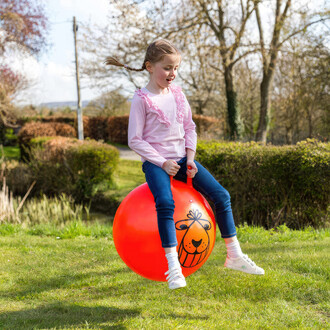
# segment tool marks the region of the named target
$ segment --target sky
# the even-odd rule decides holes
[[[79,32],[79,21],[84,22],[88,21],[106,24],[107,20],[107,15],[110,7],[108,0],[46,0],[46,13],[48,17],[50,25],[50,30],[48,38],[50,45],[49,50],[45,52],[37,59],[32,57],[21,59],[17,58],[14,62],[14,67],[31,78],[33,82],[32,86],[17,98],[16,103],[23,105],[28,104],[38,105],[42,103],[50,102],[73,101],[77,100],[77,94],[75,74],[75,68],[73,26],[73,16],[75,16],[78,23],[78,34]],[[81,99],[84,101],[92,99],[98,95],[97,91],[92,90],[87,86],[81,85]]]

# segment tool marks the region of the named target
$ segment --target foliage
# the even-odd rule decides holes
[[[101,212],[109,215],[114,216],[117,209],[122,201],[128,194],[128,193],[141,184],[145,183],[145,176],[142,170],[141,161],[128,160],[120,158],[119,164],[114,174],[114,185],[105,189],[102,184],[100,184],[99,191],[93,199],[92,201],[91,208],[95,211]]]
[[[108,135],[106,139],[112,143],[117,143],[127,145],[128,123],[129,115],[125,115],[123,116],[109,117],[107,120],[107,127]],[[223,121],[217,119],[213,117],[200,115],[193,115],[193,119],[196,125],[196,129],[198,133],[204,138],[217,138],[223,134]],[[92,119],[90,117],[89,121]]]
[[[18,139],[21,152],[21,160],[29,160],[30,139],[41,136],[56,136],[75,137],[76,133],[75,129],[71,125],[56,122],[42,123],[34,122],[30,122],[25,124],[18,134]]]
[[[30,168],[27,164],[20,162],[16,160],[11,160],[9,161],[5,161],[4,168],[5,166],[4,174],[8,186],[10,191],[12,192],[14,196],[18,195],[23,197],[27,191],[34,181],[34,177],[32,172]]]
[[[76,201],[87,201],[97,193],[97,185],[102,182],[108,185],[112,184],[114,171],[118,163],[119,155],[117,149],[109,145],[91,140],[82,141],[70,138],[58,137],[53,139],[37,138],[33,140],[34,147],[31,149],[29,166],[31,167],[37,181],[36,190],[49,195],[64,193],[72,195]]]
[[[2,0],[0,12],[1,29],[3,33],[0,44],[0,49],[1,53],[5,52],[6,48],[11,46],[13,44],[33,54],[39,53],[45,45],[46,41],[47,25],[48,23],[45,15],[44,8],[40,2],[36,0]]]
[[[277,88],[274,92],[270,133],[276,143],[282,143],[291,144],[304,139],[316,137],[323,140],[329,140],[330,136],[330,95],[328,91],[330,87],[329,82],[329,70],[328,70],[330,54],[329,49],[323,44],[323,40],[306,36],[303,38],[297,38],[291,41],[286,53],[279,57],[279,70],[275,76]]]
[[[2,158],[3,154],[7,159],[12,159],[19,160],[20,158],[20,150],[17,146],[13,147],[9,146],[5,146],[2,151],[0,148],[0,155]]]
[[[87,122],[88,128],[88,135],[85,135],[92,139],[105,141],[108,139],[107,122],[107,117],[100,116],[96,116],[94,117],[89,117]]]
[[[44,194],[40,199],[31,199],[26,202],[26,200],[36,182],[31,182],[31,172],[26,164],[15,161],[4,161],[3,155],[1,159],[1,171],[0,178],[2,182],[2,188],[0,191],[0,223],[18,223],[26,225],[33,225],[43,223],[49,223],[50,220],[54,225],[64,224],[69,221],[81,221],[83,208],[81,205],[74,205],[72,198],[62,194],[58,197],[49,200]],[[6,180],[7,175],[10,183],[11,180],[13,185],[17,187],[21,190],[26,186],[25,181],[29,181],[29,187],[24,191],[25,197],[13,198],[13,192],[8,188]],[[89,213],[89,207],[84,207],[88,217]],[[18,194],[23,193],[18,190]],[[27,172],[28,175],[26,180]]]
[[[129,113],[130,104],[129,103],[127,97],[123,96],[119,91],[115,90],[110,92],[103,93],[102,95],[91,101],[88,104],[83,110],[86,115],[91,116],[95,115],[102,116],[114,116],[123,115]]]
[[[0,59],[6,59],[8,50],[11,57],[15,50],[22,52],[26,52],[30,54],[38,54],[44,48],[46,43],[47,23],[47,19],[44,13],[44,9],[38,0],[2,0],[0,7],[0,30],[1,34],[0,41]],[[27,78],[13,71],[12,68],[5,64],[0,64],[0,130],[2,131],[7,127],[15,127],[16,118],[13,114],[14,107],[11,102],[16,94],[27,86]]]
[[[201,115],[193,115],[192,117],[194,122],[196,125],[196,131],[199,137],[199,138],[206,139],[218,138],[223,135],[224,129],[223,130],[224,125],[224,121],[213,117]]]
[[[2,179],[2,188],[0,192],[0,223],[3,222],[11,222],[11,221],[16,219],[17,214],[16,209],[17,211],[17,205],[14,205],[13,195],[9,192],[5,179]]]
[[[0,144],[2,144],[4,146],[13,146],[17,145],[18,139],[16,134],[14,134],[14,130],[11,128],[7,128],[2,124],[0,122],[0,126],[2,126],[0,130]]]
[[[60,114],[62,115],[57,115],[41,116],[39,120],[37,120],[45,123],[54,122],[55,122],[68,124],[72,126],[74,126],[74,123],[76,116],[70,116],[66,114]]]
[[[127,145],[128,143],[127,139],[128,133],[128,121],[129,117],[130,116],[126,115],[125,116],[115,117],[109,117],[107,122],[108,136],[109,141],[113,142],[114,143],[118,143]]]
[[[0,180],[2,184],[2,188],[0,192],[0,222],[21,222],[19,213],[26,199],[29,194],[35,183],[35,182],[32,183],[28,190],[27,190],[22,200],[20,197],[16,200],[13,196],[12,192],[8,188],[6,181],[6,177],[4,176],[5,168],[5,164],[2,157],[1,162],[1,169]]]
[[[33,225],[47,223],[45,224],[59,225],[74,221],[80,221],[83,219],[84,213],[82,212],[86,211],[89,215],[89,207],[80,205],[74,203],[72,197],[62,194],[57,197],[49,198],[44,195],[40,198],[34,198],[26,201],[19,215],[20,221],[26,225]]]
[[[217,117],[224,120],[223,138],[230,136],[237,139],[244,127],[240,140],[244,141],[256,139],[279,144],[284,143],[282,131],[286,129],[298,131],[297,139],[293,139],[292,143],[310,137],[324,137],[329,139],[328,115],[325,88],[322,92],[321,84],[306,84],[307,98],[305,93],[297,92],[293,85],[299,86],[301,82],[283,84],[294,70],[313,80],[322,80],[323,84],[329,81],[326,69],[324,76],[320,77],[317,68],[310,70],[297,67],[291,56],[295,50],[290,47],[291,40],[295,39],[300,45],[297,55],[303,58],[312,53],[317,63],[320,53],[319,49],[324,49],[324,68],[326,68],[329,56],[327,48],[329,33],[326,23],[329,19],[328,9],[320,3],[311,2],[307,0],[295,1],[288,0],[284,1],[227,1],[178,0],[162,2],[152,1],[146,5],[146,1],[132,0],[110,1],[111,24],[84,24],[82,31],[82,71],[89,80],[91,85],[124,92],[131,97],[135,89],[146,84],[148,75],[142,72],[133,72],[115,67],[106,67],[103,62],[107,55],[115,56],[124,63],[135,68],[141,67],[147,45],[156,39],[166,38],[173,42],[182,52],[182,61],[177,79],[178,83],[183,87],[194,113]],[[320,104],[318,95],[323,92],[324,106],[314,111],[313,100]],[[294,98],[287,109],[285,92],[294,89],[289,97]],[[296,127],[292,112],[302,124]],[[308,134],[310,121],[313,127],[312,134]],[[280,130],[275,127],[272,118],[276,118],[276,126],[281,126]],[[282,59],[288,63],[281,70]],[[281,104],[271,107],[278,98]],[[274,74],[278,76],[273,84]]]
[[[0,64],[0,128],[1,140],[4,140],[5,132],[6,127],[14,127],[16,117],[13,114],[13,106],[11,103],[13,96],[21,86],[23,79],[21,75],[14,73],[12,69],[7,65]],[[1,49],[1,43],[0,46]]]
[[[80,221],[84,218],[84,210],[87,214],[88,219],[89,207],[75,204],[72,198],[63,194],[58,197],[49,198],[44,195],[38,198],[29,199],[20,208],[21,198],[15,198],[8,196],[8,189],[7,191],[3,189],[0,193],[1,205],[0,223],[13,224],[21,223],[25,226],[35,226],[41,224],[49,224],[58,226],[63,225],[69,222]],[[36,233],[35,229],[31,232]]]
[[[264,147],[256,143],[232,143],[202,142],[198,143],[197,158],[231,194],[233,211],[236,222],[264,226],[269,229],[285,223],[292,228],[301,228],[310,225],[314,227],[329,225],[329,202],[330,190],[328,182],[330,181],[330,144],[322,143],[315,140],[308,140],[293,146],[276,147],[269,145]]]

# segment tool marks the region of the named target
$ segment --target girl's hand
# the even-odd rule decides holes
[[[189,178],[194,178],[194,177],[198,171],[198,169],[194,161],[190,160],[187,160],[187,171],[186,173]]]
[[[175,160],[168,160],[163,163],[162,168],[167,174],[171,176],[175,176],[179,170],[180,168],[180,167]]]

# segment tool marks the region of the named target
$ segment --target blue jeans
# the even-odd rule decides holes
[[[145,174],[148,185],[154,197],[156,205],[158,226],[162,247],[172,247],[177,246],[176,231],[173,216],[175,206],[171,190],[170,179],[169,175],[161,168],[146,160],[142,166],[143,171]],[[202,165],[195,161],[198,171],[192,181],[194,188],[208,198],[214,203],[216,220],[223,238],[228,238],[236,235],[236,230],[233,217],[230,200],[230,196],[227,190],[220,185],[217,181]],[[186,182],[187,177],[186,172],[186,156],[178,162],[180,168],[174,179]]]

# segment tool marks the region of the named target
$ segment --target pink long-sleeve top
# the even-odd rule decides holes
[[[128,144],[130,148],[140,155],[143,162],[147,160],[157,166],[161,167],[166,160],[173,159],[177,161],[186,156],[186,147],[196,152],[197,135],[195,131],[195,125],[192,119],[192,113],[188,102],[180,87],[171,85],[167,94],[153,94],[145,88],[136,91],[132,100],[129,119],[128,136]]]

